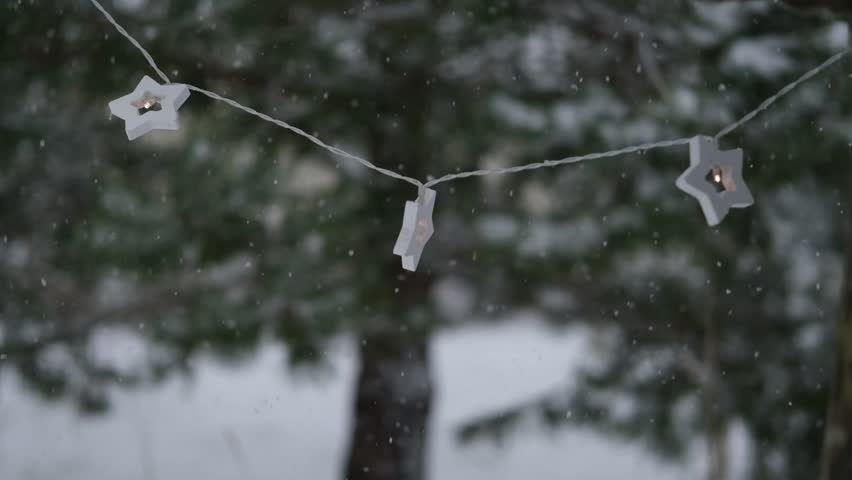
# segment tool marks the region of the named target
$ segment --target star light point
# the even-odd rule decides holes
[[[730,208],[743,208],[753,205],[754,199],[742,176],[743,158],[743,151],[739,149],[723,151],[719,149],[717,141],[713,137],[697,136],[690,140],[690,165],[676,181],[677,187],[698,200],[709,226],[716,226],[728,215]]]
[[[403,268],[410,271],[416,271],[423,250],[434,232],[434,226],[432,218],[436,196],[435,190],[423,187],[416,201],[406,201],[403,223],[401,230],[394,248],[393,253],[401,257]]]
[[[129,140],[133,140],[154,130],[175,130],[179,128],[177,111],[190,95],[188,86],[181,84],[169,84],[161,85],[148,76],[144,76],[133,92],[110,102],[109,106],[111,113],[125,121],[125,129]]]

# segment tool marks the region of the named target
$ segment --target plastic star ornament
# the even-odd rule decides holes
[[[731,208],[744,208],[753,204],[754,200],[742,176],[743,154],[741,149],[721,151],[715,139],[705,136],[696,136],[690,140],[690,167],[677,179],[676,186],[697,199],[709,225],[714,226],[720,223],[726,216]]]
[[[423,187],[416,201],[406,201],[403,223],[401,230],[393,251],[395,255],[401,256],[403,268],[410,271],[416,271],[424,247],[434,233],[434,227],[432,218],[436,196],[436,191]]]
[[[178,118],[177,111],[188,98],[190,94],[188,86],[180,84],[170,84],[162,85],[145,75],[133,92],[110,102],[109,107],[112,114],[124,120],[126,132],[129,140],[133,140],[153,130],[178,130]]]

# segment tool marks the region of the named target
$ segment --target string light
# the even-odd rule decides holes
[[[109,107],[112,114],[124,120],[128,139],[133,140],[154,130],[175,130],[179,128],[177,111],[190,95],[188,86],[179,84],[168,84],[162,85],[145,75],[133,92],[110,102]]]
[[[402,229],[393,253],[402,256],[404,269],[415,270],[424,246],[433,233],[424,225],[418,230],[416,224],[410,224],[409,204],[423,205],[424,193],[431,195],[431,205],[434,205],[434,190],[429,189],[441,183],[472,177],[511,174],[543,168],[549,168],[586,161],[614,157],[653,149],[666,148],[689,144],[691,165],[678,180],[677,186],[699,200],[709,225],[716,225],[724,218],[730,208],[742,208],[754,203],[741,175],[742,150],[723,152],[717,149],[718,140],[744,125],[796,88],[830,67],[850,53],[848,48],[837,53],[784,87],[741,118],[722,129],[713,138],[700,135],[631,146],[613,150],[496,169],[481,169],[444,175],[425,182],[376,165],[368,160],[333,146],[297,127],[214,92],[193,85],[173,84],[147,51],[103,6],[98,0],[89,0],[120,33],[139,51],[165,84],[159,87],[178,87],[186,90],[185,98],[189,90],[197,92],[285,129],[305,138],[334,155],[352,160],[383,175],[417,186],[420,193],[416,202],[407,202]],[[153,114],[176,111],[182,101],[173,108],[156,110],[156,105],[162,107],[162,98],[156,98],[157,93],[145,92],[135,95],[135,100],[127,96],[110,103],[120,102],[134,109],[136,118],[155,118]],[[113,111],[116,115],[128,121],[128,137],[132,139],[158,128],[177,129],[176,116],[173,124],[155,122],[157,126],[147,125],[131,132],[129,119]],[[729,163],[727,167],[718,163],[706,164],[709,157]],[[410,231],[412,235],[405,234],[406,247],[399,247],[404,233]],[[428,228],[432,228],[431,218],[432,212],[429,206]],[[739,157],[739,161],[732,161],[731,152]],[[730,179],[725,168],[731,168]]]
[[[696,136],[690,142],[690,165],[676,182],[677,187],[698,200],[708,224],[714,226],[720,223],[732,208],[744,208],[753,204],[754,200],[742,176],[743,160],[743,151],[739,149],[724,151],[720,150],[715,138],[703,136]]]
[[[432,219],[436,195],[434,189],[422,188],[416,200],[406,202],[402,227],[394,248],[393,253],[401,257],[403,269],[415,272],[425,246],[434,233],[434,228]]]

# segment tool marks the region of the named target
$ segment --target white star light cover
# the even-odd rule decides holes
[[[170,84],[162,85],[145,75],[133,92],[110,102],[109,107],[112,114],[124,120],[126,132],[129,140],[133,140],[156,129],[165,130],[178,130],[178,118],[177,111],[184,102],[189,98],[190,92],[187,86],[182,84]]]
[[[401,230],[393,251],[395,255],[401,256],[403,268],[410,271],[416,271],[423,249],[435,231],[432,218],[436,196],[436,191],[423,187],[416,201],[406,201],[403,223]]]
[[[696,136],[690,140],[690,167],[677,179],[676,186],[697,199],[709,225],[714,226],[720,223],[726,216],[731,208],[744,208],[753,204],[754,200],[742,176],[743,154],[741,149],[721,151],[715,139],[705,136]]]

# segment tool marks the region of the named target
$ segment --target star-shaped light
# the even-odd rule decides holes
[[[696,136],[690,140],[690,167],[677,179],[676,186],[697,199],[709,225],[714,226],[720,223],[726,216],[731,208],[744,208],[753,204],[754,200],[742,176],[743,154],[741,149],[721,151],[715,139],[705,136]]]
[[[416,271],[423,249],[434,232],[432,217],[436,196],[436,191],[423,187],[416,201],[406,201],[403,223],[401,230],[393,251],[395,255],[401,256],[403,268],[410,271]]]
[[[124,120],[128,139],[133,140],[155,129],[168,130],[178,130],[178,118],[177,111],[190,95],[188,86],[180,84],[170,84],[162,85],[145,75],[133,92],[110,102],[109,107],[112,114]]]

